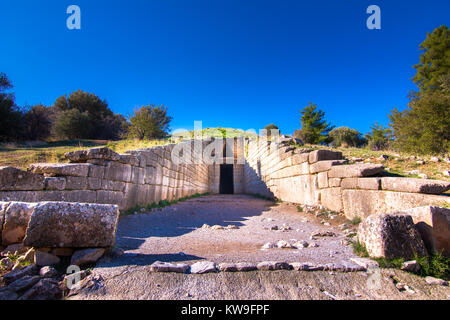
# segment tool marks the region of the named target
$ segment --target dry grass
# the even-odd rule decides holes
[[[0,144],[0,166],[11,166],[23,169],[27,168],[29,164],[42,162],[57,163],[68,162],[64,155],[67,152],[97,147],[106,146],[119,153],[123,153],[128,150],[132,150],[140,148],[145,148],[168,143],[168,140],[159,140],[151,141],[145,140],[141,141],[135,140],[107,141],[103,140],[72,140],[68,141],[62,141],[43,143],[28,143],[14,144],[10,143],[6,144]]]
[[[30,163],[47,162],[59,163],[67,161],[64,156],[66,152],[102,146],[106,146],[119,153],[124,153],[129,150],[135,150],[141,148],[147,148],[159,145],[163,145],[174,142],[168,139],[161,140],[124,140],[116,141],[94,140],[82,140],[60,141],[44,143],[0,144],[0,166],[11,166],[26,169]],[[411,159],[409,154],[402,154],[390,151],[372,151],[368,149],[358,148],[338,148],[334,149],[315,145],[298,146],[298,147],[312,149],[326,149],[342,151],[345,157],[349,159],[356,158],[362,158],[364,161],[372,163],[381,163],[387,168],[386,175],[399,176],[405,176],[417,178],[420,176],[407,174],[408,171],[417,170],[431,179],[437,179],[446,181],[450,181],[450,177],[444,176],[442,172],[450,170],[450,164],[444,161],[436,162],[430,161],[431,157],[421,156]],[[388,160],[382,160],[379,159],[381,155],[388,155]],[[211,129],[206,129],[204,133],[211,134]],[[417,163],[418,159],[423,160],[424,164]],[[236,134],[241,132],[236,130]]]

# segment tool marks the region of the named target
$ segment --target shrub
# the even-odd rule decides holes
[[[339,127],[330,131],[329,136],[333,139],[331,143],[333,147],[360,147],[367,144],[367,140],[362,137],[361,133],[354,129],[346,127]]]

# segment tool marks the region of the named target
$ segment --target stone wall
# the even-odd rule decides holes
[[[397,177],[381,177],[384,166],[376,164],[353,164],[349,165],[340,152],[325,150],[312,150],[295,148],[285,142],[275,143],[268,141],[249,141],[246,147],[246,163],[244,167],[244,192],[277,198],[288,202],[312,205],[322,205],[326,208],[338,212],[344,212],[347,218],[364,217],[376,213],[385,213],[400,210],[405,210],[421,206],[450,204],[450,196],[441,194],[450,189],[450,183],[443,181]]]
[[[219,193],[220,164],[233,164],[234,192],[260,195],[294,203],[313,205],[322,205],[330,210],[344,213],[348,218],[363,217],[376,213],[383,213],[429,205],[440,206],[450,203],[450,196],[441,194],[450,188],[450,183],[442,181],[396,177],[382,177],[384,166],[377,164],[349,164],[340,151],[316,150],[296,148],[290,145],[291,140],[282,138],[278,143],[262,140],[258,141],[238,139],[194,140],[132,151],[125,154],[119,154],[107,148],[100,148],[71,152],[66,155],[70,163],[55,164],[45,163],[29,165],[28,171],[7,167],[0,167],[0,201],[21,201],[25,202],[56,201],[108,204],[116,204],[121,209],[133,208],[138,205],[146,205],[163,200],[173,200],[199,193]]]
[[[126,154],[118,154],[107,148],[98,148],[68,153],[65,155],[71,163],[41,163],[29,165],[28,172],[9,167],[0,167],[0,200],[11,201],[37,202],[42,201],[58,201],[109,204],[116,204],[121,209],[127,209],[139,205],[146,205],[163,200],[172,200],[198,193],[204,193],[209,191],[209,165],[194,160],[195,152],[185,157],[180,156],[175,163],[171,157],[172,151],[175,146],[181,147],[185,144],[194,144],[194,141],[131,151]]]

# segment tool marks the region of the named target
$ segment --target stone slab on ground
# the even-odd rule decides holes
[[[358,229],[358,239],[360,243],[364,245],[368,253],[372,257],[381,257],[389,259],[403,258],[406,259],[413,259],[416,253],[420,257],[427,256],[428,254],[423,241],[419,233],[416,229],[412,217],[407,215],[384,214],[380,215],[372,215],[366,218],[360,225]]]
[[[210,261],[199,261],[190,266],[190,273],[195,274],[202,274],[206,273],[217,272],[218,271],[217,267],[215,263]]]
[[[43,202],[36,205],[31,216],[24,241],[24,245],[32,247],[61,247],[78,248],[101,247],[109,247],[114,244],[119,213],[118,206],[112,205],[59,202]]]

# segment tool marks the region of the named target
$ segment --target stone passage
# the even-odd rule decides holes
[[[384,166],[377,164],[348,164],[342,153],[328,150],[313,150],[296,148],[290,145],[290,139],[273,142],[265,140],[236,139],[193,140],[168,145],[130,151],[125,154],[119,154],[107,148],[98,148],[67,153],[66,157],[71,162],[61,164],[41,163],[29,165],[28,172],[9,167],[0,167],[0,200],[32,202],[45,201],[56,201],[115,204],[121,209],[133,208],[138,205],[146,205],[163,200],[173,200],[199,193],[256,194],[288,202],[312,205],[322,205],[330,210],[344,213],[348,219],[430,205],[437,206],[450,203],[450,196],[441,194],[450,189],[450,183],[443,181],[382,176]]]

